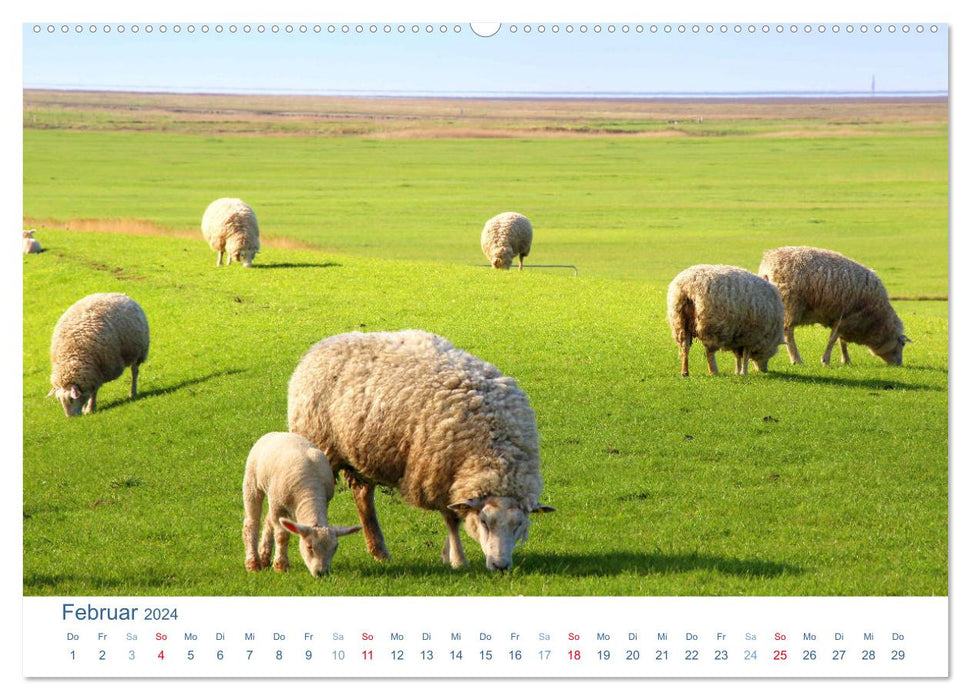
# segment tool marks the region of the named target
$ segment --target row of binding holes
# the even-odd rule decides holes
[[[464,30],[458,25],[402,25],[361,25],[239,25],[157,25],[76,25],[72,26],[65,24],[58,26],[50,24],[45,27],[34,25],[33,32],[62,33],[82,33],[86,30],[90,33],[154,33],[210,33],[277,33],[379,34],[407,34],[459,33]],[[507,27],[509,33],[567,33],[593,34],[666,33],[720,34],[819,33],[887,32],[924,33],[924,25],[829,25],[767,25],[724,25],[683,25],[612,25],[572,25],[512,25]],[[931,24],[927,30],[936,34],[938,27]]]

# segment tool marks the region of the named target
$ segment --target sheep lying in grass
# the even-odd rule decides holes
[[[234,260],[238,261],[245,267],[250,267],[260,247],[258,222],[253,211],[243,200],[233,198],[222,198],[216,200],[209,205],[204,213],[201,226],[204,239],[209,243],[211,250],[218,251],[217,266],[222,265],[224,252],[227,254],[227,266]]]
[[[31,229],[29,230],[23,230],[23,254],[34,254],[42,252],[41,244],[33,237],[36,232],[36,229]]]
[[[523,269],[524,257],[529,254],[533,236],[532,226],[526,216],[513,212],[504,212],[492,218],[487,221],[481,235],[481,247],[486,257],[494,268],[501,269],[509,269],[515,256],[519,256],[519,270]]]
[[[731,350],[735,355],[735,374],[747,374],[749,358],[754,361],[759,371],[768,371],[768,360],[775,355],[782,340],[782,302],[778,291],[770,283],[746,270],[728,265],[697,265],[684,270],[670,283],[667,296],[667,320],[680,350],[682,376],[689,377],[688,356],[693,338],[697,338],[705,348],[709,373],[718,374],[715,352],[720,349]]]
[[[247,459],[242,488],[245,513],[243,529],[246,570],[256,571],[269,566],[274,542],[276,546],[273,568],[278,571],[289,571],[288,546],[291,533],[299,536],[301,555],[309,571],[315,576],[326,574],[338,546],[338,538],[359,531],[362,526],[342,527],[329,526],[327,516],[328,505],[334,494],[333,475],[325,455],[303,437],[291,433],[275,432],[264,435],[254,444]],[[257,543],[265,496],[268,501],[268,509],[258,549]]]
[[[426,332],[412,330],[399,332],[351,333],[330,337],[314,345],[301,359],[290,380],[288,396],[289,430],[304,435],[323,450],[335,471],[342,469],[354,495],[369,552],[376,560],[390,559],[374,508],[375,485],[395,486],[408,504],[442,513],[448,532],[441,559],[457,568],[467,563],[458,532],[459,518],[464,520],[467,532],[481,545],[489,570],[504,570],[512,567],[512,552],[517,542],[526,538],[530,513],[554,510],[537,502],[542,489],[536,421],[527,397],[512,378],[504,376],[495,367],[455,347],[446,339]]]
[[[147,358],[149,346],[149,331],[147,319],[141,307],[127,295],[116,293],[99,293],[85,297],[74,304],[61,316],[54,329],[51,346],[52,388],[48,395],[57,395],[68,417],[94,412],[96,405],[96,396],[101,384],[118,378],[129,365],[132,377],[130,396],[136,397],[139,367]]]
[[[843,363],[850,364],[847,346],[849,342],[866,345],[871,353],[892,365],[901,365],[904,345],[912,341],[904,335],[902,322],[893,309],[883,283],[873,271],[837,252],[811,247],[782,247],[764,253],[758,274],[778,288],[784,304],[784,338],[791,362],[800,365],[802,360],[794,339],[794,326],[818,323],[832,330],[821,360],[828,367],[833,346],[838,339]]]

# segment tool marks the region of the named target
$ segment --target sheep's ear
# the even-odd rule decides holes
[[[538,504],[530,511],[533,513],[544,513],[555,512],[555,509],[551,506],[546,505],[542,504]]]
[[[362,529],[362,525],[356,525],[347,527],[339,526],[335,526],[331,528],[332,531],[336,537],[340,537],[352,534],[357,532]]]
[[[80,398],[81,394],[78,385],[71,385],[70,390],[70,394],[71,398],[76,400]]]
[[[913,342],[910,338],[905,335],[901,335],[900,339],[903,344],[911,343]]]
[[[283,517],[282,516],[279,520],[280,525],[290,532],[298,535],[303,536],[309,532],[311,528],[306,525],[298,523]]]
[[[478,498],[480,499],[470,499],[454,503],[449,505],[448,508],[454,511],[463,517],[468,514],[469,511],[479,512],[482,508],[484,504],[484,499]]]
[[[57,390],[56,387],[52,387],[48,393],[46,394],[47,398],[54,396]]]

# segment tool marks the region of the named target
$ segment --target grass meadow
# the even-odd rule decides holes
[[[23,264],[24,594],[39,595],[947,595],[948,470],[947,125],[920,129],[887,127],[861,134],[827,133],[788,124],[802,135],[455,139],[324,138],[67,129],[58,125],[24,130],[24,218],[47,250]],[[374,562],[357,535],[343,539],[327,579],[312,579],[292,543],[290,574],[243,570],[241,481],[246,453],[260,434],[286,428],[286,384],[298,359],[315,341],[338,332],[405,329],[433,330],[516,378],[529,396],[540,426],[544,501],[557,512],[537,517],[509,575],[488,574],[479,546],[463,535],[471,566],[454,572],[439,560],[445,529],[440,515],[412,508],[390,491],[379,492],[376,504],[393,561]],[[860,346],[851,346],[852,366],[818,365],[828,331],[803,327],[796,331],[806,365],[790,367],[783,348],[766,374],[706,376],[702,350],[692,350],[690,379],[679,377],[678,353],[664,319],[666,285],[684,266],[719,261],[756,270],[763,249],[788,244],[823,245],[863,261],[882,275],[911,339],[902,367],[888,367]],[[101,388],[97,413],[69,420],[48,393],[50,332],[65,308],[84,295],[104,291],[126,292],[140,303],[149,317],[153,341],[136,400],[127,400],[128,375]],[[197,231],[204,206],[219,196],[240,196],[254,207],[266,242],[252,269],[221,268]],[[532,264],[574,264],[580,272],[538,268],[505,272],[487,269],[477,241],[484,220],[504,209],[524,212],[535,224]],[[340,488],[329,510],[332,524],[357,522],[350,492]],[[723,372],[732,367],[731,354],[718,355]]]

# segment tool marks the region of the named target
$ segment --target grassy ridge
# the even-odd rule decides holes
[[[171,228],[197,230],[203,208],[217,196],[240,196],[255,208],[264,233],[312,242],[330,253],[469,263],[485,262],[477,245],[483,221],[501,210],[520,210],[533,220],[537,240],[529,261],[538,264],[575,263],[583,274],[665,285],[677,271],[697,262],[723,262],[755,269],[765,248],[785,244],[810,244],[836,249],[875,268],[894,295],[947,295],[947,134],[915,134],[900,130],[883,135],[773,138],[371,140],[367,139],[241,138],[155,134],[24,131],[24,215],[57,220],[123,218],[145,219]]]
[[[584,251],[602,274],[504,273],[444,262],[407,262],[340,253],[265,249],[253,269],[214,269],[214,256],[200,241],[47,230],[41,239],[48,251],[24,260],[24,593],[31,595],[68,594],[641,595],[942,595],[947,593],[947,304],[904,301],[896,305],[911,338],[903,368],[890,368],[855,346],[852,367],[791,367],[778,355],[768,375],[705,377],[702,352],[694,351],[691,380],[679,378],[677,352],[664,321],[664,286],[681,263],[661,256],[676,251],[697,263],[700,250],[751,257],[752,243],[729,235],[685,236],[661,250],[639,251],[608,216],[599,222],[618,248],[593,244],[589,234],[613,192],[604,182],[627,186],[603,169],[590,179],[576,176],[599,200],[584,207],[561,192],[558,211],[563,239],[536,250]],[[378,494],[378,509],[394,561],[378,565],[354,537],[343,540],[328,580],[312,580],[300,563],[290,575],[245,573],[242,563],[240,482],[246,451],[263,432],[285,429],[287,380],[301,354],[317,339],[342,331],[410,328],[437,331],[519,379],[537,413],[542,439],[544,497],[558,512],[537,518],[510,576],[486,576],[479,547],[465,538],[472,567],[454,573],[439,563],[444,528],[440,516],[408,507],[392,494]],[[229,149],[201,140],[27,134],[25,140],[25,214],[41,217],[144,216],[175,226],[188,226],[198,207],[227,180],[260,196],[268,228],[296,236],[347,237],[338,248],[397,257],[416,257],[418,236],[470,209],[514,189],[498,179],[483,190],[441,143],[409,144],[372,153],[374,187],[363,188],[364,164],[316,161],[328,144],[302,144],[316,174],[343,172],[347,186],[287,190],[298,178],[279,166],[295,146],[244,142]],[[125,399],[127,376],[101,390],[97,414],[68,421],[47,393],[49,333],[61,312],[78,298],[94,291],[124,291],[140,301],[150,318],[152,346],[136,402]],[[941,289],[946,253],[928,233],[929,270],[874,240],[908,291]],[[439,207],[428,211],[428,229],[402,218],[412,199],[394,193],[402,160],[423,154],[421,193],[435,192]],[[423,256],[477,259],[462,225],[454,241]],[[478,167],[525,144],[455,144],[451,148],[479,149]],[[822,329],[799,329],[800,345],[806,360],[818,358],[826,338]],[[356,520],[349,492],[341,491],[331,506],[331,522],[349,525]],[[936,212],[934,165],[914,166],[931,181],[911,198]],[[895,218],[882,207],[866,202],[831,208],[888,221]],[[863,193],[898,187],[899,173],[877,186],[872,173],[857,186]],[[641,280],[631,281],[637,257],[655,260]],[[216,159],[192,168],[187,144]],[[589,168],[597,167],[596,150],[617,148],[606,142],[586,146]],[[725,194],[717,211],[752,212]],[[556,146],[546,167],[560,161],[567,182],[568,154]],[[769,188],[758,199],[790,212]],[[71,152],[58,169],[51,162],[57,145]],[[705,208],[699,196],[687,217],[696,224]],[[523,175],[519,186],[536,193],[544,186]],[[353,144],[360,157],[376,144]]]

